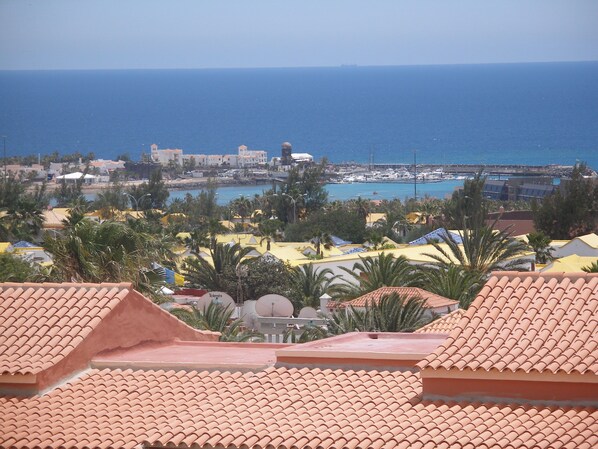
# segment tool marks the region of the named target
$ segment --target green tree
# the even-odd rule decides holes
[[[486,178],[480,171],[471,179],[465,180],[463,188],[454,192],[450,200],[446,202],[443,210],[444,220],[448,229],[459,229],[463,227],[470,229],[477,228],[481,228],[484,224],[487,213],[487,203],[484,198],[483,194],[483,190]]]
[[[328,328],[332,334],[339,334],[356,331],[367,332],[412,332],[428,322],[424,315],[426,310],[423,300],[417,297],[402,296],[395,293],[381,297],[379,301],[367,305],[363,311],[350,306],[332,314],[327,323]]]
[[[591,264],[587,266],[582,268],[583,271],[589,273],[598,273],[598,259]]]
[[[40,269],[22,258],[9,253],[0,253],[0,282],[39,282],[43,276],[41,276]]]
[[[364,221],[365,223],[370,212],[370,202],[359,197],[355,200],[351,200],[351,206],[354,210],[358,217]]]
[[[527,246],[520,241],[511,238],[509,231],[501,230],[495,230],[487,226],[481,226],[471,229],[466,228],[461,232],[462,244],[459,244],[451,234],[447,234],[443,243],[431,242],[437,252],[425,254],[435,261],[436,265],[445,269],[455,264],[460,265],[463,269],[482,275],[488,275],[491,271],[502,270],[523,270],[525,263],[520,257],[527,251]]]
[[[536,262],[543,264],[547,263],[552,257],[551,253],[554,249],[550,247],[552,239],[541,231],[538,231],[527,234],[528,246],[535,252],[536,256]]]
[[[236,297],[236,291],[231,292],[230,287],[227,283],[226,275],[230,276],[230,271],[234,272],[241,263],[247,254],[254,249],[250,247],[242,247],[238,244],[231,245],[227,244],[217,243],[215,247],[211,249],[212,264],[211,262],[201,257],[191,257],[186,259],[184,263],[184,267],[186,282],[190,287],[202,288],[212,291],[226,291]]]
[[[377,256],[369,256],[361,258],[360,262],[356,262],[353,266],[351,270],[341,267],[353,280],[347,281],[343,284],[334,285],[333,293],[337,296],[344,299],[351,299],[376,290],[382,287],[415,286],[419,284],[420,280],[420,275],[416,267],[410,264],[407,258],[400,256],[396,258],[391,254],[387,254],[383,252]]]
[[[87,165],[84,170],[81,178],[73,182],[69,182],[65,179],[62,179],[59,184],[59,187],[55,190],[53,195],[57,203],[57,207],[68,207],[72,202],[76,201],[83,196],[82,188],[84,181],[84,176],[89,173],[90,169]],[[68,170],[67,166],[63,166],[62,172],[64,173]]]
[[[312,307],[317,309],[319,306],[319,299],[328,289],[333,281],[340,276],[334,274],[329,268],[319,269],[315,269],[312,263],[293,268],[290,274],[291,282],[291,292],[290,297],[297,311],[306,306]]]
[[[154,291],[151,280],[155,278],[151,270],[152,264],[173,259],[169,242],[154,235],[136,231],[124,223],[109,221],[100,223],[86,218],[64,230],[63,234],[45,234],[44,247],[52,255],[56,272],[61,279],[78,282],[132,282],[138,290],[150,293]]]
[[[279,294],[285,296],[289,296],[291,287],[290,270],[289,266],[283,262],[278,260],[269,260],[263,257],[249,259],[244,265],[242,270],[228,268],[228,279],[236,281],[237,291],[237,300],[256,300],[267,294]],[[240,292],[241,297],[238,297]]]
[[[137,199],[143,198],[143,200],[139,202],[139,210],[158,209],[162,210],[166,208],[166,203],[169,197],[169,193],[162,176],[162,172],[160,168],[152,171],[148,182],[144,182],[138,186],[131,187],[128,192],[132,196]]]
[[[6,222],[9,234],[14,241],[21,240],[34,241],[38,239],[44,221],[44,217],[39,204],[33,197],[24,194],[17,202],[15,206],[8,208],[6,218]]]
[[[16,208],[19,200],[25,192],[25,189],[19,178],[16,177],[10,172],[7,177],[2,177],[0,180],[0,209],[5,209]]]
[[[129,199],[126,195],[122,184],[117,182],[101,190],[93,203],[93,208],[102,212],[102,217],[106,219],[114,217],[114,212],[118,210],[122,210],[126,209]],[[135,203],[130,206],[135,207]]]
[[[571,174],[571,178],[561,180],[561,184],[555,193],[542,201],[540,205],[536,203],[532,204],[535,228],[555,239],[571,239],[578,236],[598,231],[598,184],[594,180],[584,178],[587,167],[583,164],[575,167]]]
[[[251,201],[245,196],[241,196],[233,201],[231,205],[234,210],[241,218],[241,222],[244,223],[246,218],[250,216],[252,211],[251,205]]]
[[[422,287],[429,292],[437,294],[441,296],[459,301],[459,307],[463,309],[467,309],[484,284],[484,279],[481,274],[473,271],[469,271],[458,265],[449,265],[441,267],[426,267],[422,269]]]
[[[195,308],[191,311],[183,309],[175,309],[170,312],[190,326],[197,329],[211,331],[220,333],[219,341],[228,342],[259,342],[264,340],[264,335],[249,329],[245,329],[241,318],[231,319],[234,309],[212,302],[203,310],[199,310]]]
[[[311,237],[311,241],[315,246],[317,256],[320,257],[322,256],[322,247],[326,249],[330,249],[333,245],[332,236],[328,232],[318,229],[313,233]]]
[[[258,224],[258,228],[259,234],[262,238],[260,244],[265,240],[267,245],[266,251],[270,251],[271,247],[271,242],[276,240],[277,238],[281,237],[281,232],[284,225],[280,220],[276,219],[265,219]]]

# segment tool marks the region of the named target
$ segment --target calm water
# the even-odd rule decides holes
[[[329,195],[329,201],[354,199],[361,197],[365,199],[380,200],[398,198],[402,200],[414,197],[414,189],[413,184],[385,183],[355,183],[353,184],[331,184],[325,185]],[[250,198],[257,194],[262,195],[264,191],[269,190],[270,185],[262,185],[258,186],[234,186],[218,187],[217,204],[224,205],[242,195]],[[443,198],[452,193],[456,187],[463,185],[463,181],[457,180],[449,180],[435,183],[417,184],[417,192],[418,198],[426,195],[438,198]],[[198,194],[199,190],[183,190],[179,191],[171,191],[169,199],[183,198],[188,192],[194,196]]]
[[[279,155],[280,143],[289,140],[297,152],[309,152],[317,158],[326,156],[334,162],[354,160],[366,162],[372,153],[376,162],[411,162],[413,148],[418,150],[418,161],[432,163],[514,163],[519,164],[572,163],[581,159],[598,168],[598,63],[571,63],[443,66],[284,69],[0,72],[0,134],[7,135],[8,154],[93,151],[97,157],[112,158],[126,151],[136,160],[154,142],[163,147],[180,147],[187,152],[224,153],[234,152],[239,144],[268,151],[270,157]]]

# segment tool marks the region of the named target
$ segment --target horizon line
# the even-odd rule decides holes
[[[294,66],[278,66],[228,67],[169,67],[121,68],[17,68],[0,68],[0,72],[27,72],[62,71],[137,71],[198,70],[257,70],[280,69],[311,69],[334,68],[379,68],[402,67],[427,67],[450,66],[469,66],[492,65],[512,65],[535,64],[556,64],[579,63],[593,63],[598,62],[598,59],[585,59],[581,60],[561,60],[527,61],[493,62],[459,63],[433,63],[411,64],[360,64],[346,63],[334,65],[316,65]]]

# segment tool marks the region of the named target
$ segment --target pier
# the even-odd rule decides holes
[[[442,169],[444,173],[455,175],[462,175],[471,176],[481,171],[485,174],[493,176],[544,176],[561,177],[568,176],[573,168],[573,166],[557,165],[545,165],[541,166],[531,165],[513,165],[491,164],[417,164],[418,170],[432,171]],[[412,169],[414,164],[392,164],[377,163],[366,165],[372,170],[397,169]]]

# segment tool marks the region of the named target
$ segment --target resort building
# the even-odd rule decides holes
[[[192,330],[124,284],[1,284],[0,294],[0,448],[28,449],[39,448],[215,448],[340,449],[344,448],[497,449],[517,448],[592,449],[598,445],[598,274],[542,276],[536,273],[504,272],[492,276],[466,313],[446,315],[447,324],[436,332],[404,333],[351,333],[303,344],[227,343],[215,342],[216,334]]]
[[[506,180],[485,180],[483,191],[484,198],[506,201],[514,201],[521,200],[526,201],[537,200],[541,200],[555,192],[556,187],[553,183],[553,179],[549,177],[513,177]]]
[[[172,164],[179,166],[183,165],[184,161],[192,162],[196,167],[214,167],[227,166],[240,168],[260,166],[267,164],[267,152],[260,150],[249,150],[247,146],[243,145],[239,146],[237,154],[184,154],[183,150],[179,149],[158,149],[157,144],[151,144],[151,158],[153,162],[157,162],[165,166]]]

